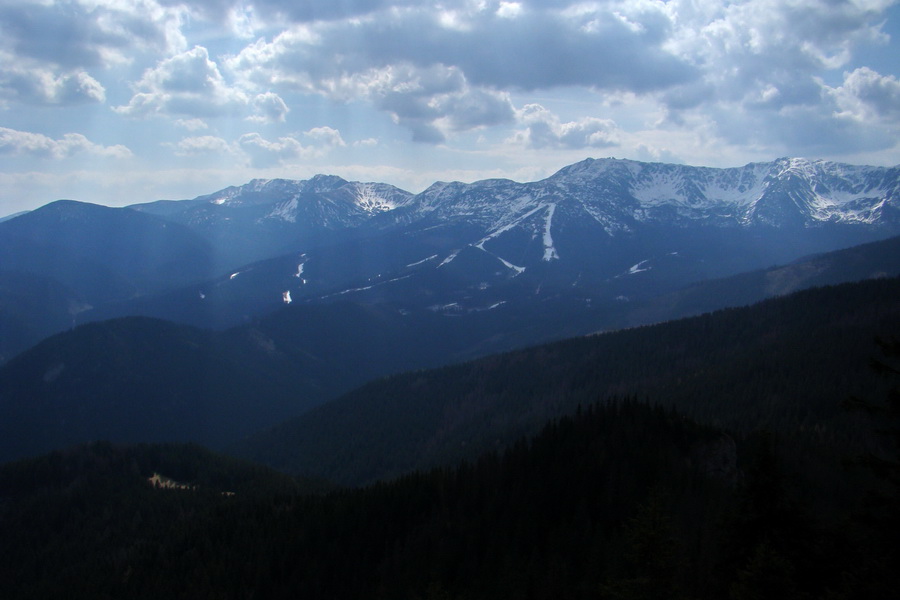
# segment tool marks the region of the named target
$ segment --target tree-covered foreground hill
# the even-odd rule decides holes
[[[894,558],[870,542],[871,524],[852,518],[863,506],[863,493],[846,505],[829,498],[824,509],[812,509],[807,495],[816,473],[787,468],[781,440],[763,433],[735,439],[712,428],[699,426],[674,412],[630,400],[586,408],[547,425],[538,436],[457,466],[417,473],[366,488],[309,495],[279,475],[187,447],[120,447],[98,444],[0,466],[0,580],[5,598],[165,598],[450,599],[815,598],[862,598],[887,592]],[[172,486],[161,489],[147,480],[157,472]]]

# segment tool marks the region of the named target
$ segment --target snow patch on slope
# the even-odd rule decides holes
[[[451,262],[458,256],[460,250],[456,250],[449,255],[439,264],[437,268],[438,268],[442,267]]]
[[[514,271],[514,277],[519,275],[526,270],[525,267],[521,267],[513,264],[499,256],[491,252],[486,250],[480,246],[476,246],[481,250],[500,261],[507,269]]]
[[[306,280],[302,278],[306,262],[306,254],[302,254],[300,257],[301,260],[298,265],[296,272],[292,276],[299,279],[304,283],[306,283]]]
[[[368,213],[375,213],[387,211],[397,208],[398,204],[386,198],[379,194],[375,185],[371,183],[355,183],[356,191],[356,204]]]
[[[417,266],[423,264],[432,260],[436,259],[439,255],[435,254],[428,257],[418,261],[409,264],[404,268],[409,268]]]
[[[543,236],[544,254],[542,260],[548,262],[555,259],[559,260],[559,255],[554,246],[551,231],[551,226],[552,220],[556,207],[555,202],[547,205],[548,209],[546,215]]]
[[[498,256],[494,255],[503,265],[509,269],[514,271],[516,276],[522,273],[526,270],[525,267],[521,267],[513,264]]]
[[[628,270],[627,274],[631,275],[642,272],[647,271],[652,267],[646,266],[649,261],[649,259],[640,262],[634,265]]]
[[[514,216],[498,223],[493,227],[491,232],[473,245],[478,249],[485,250],[483,244],[492,239],[497,237],[521,224],[525,220],[546,206],[542,204],[530,209],[524,214],[520,216]]]
[[[285,202],[282,202],[276,205],[263,219],[280,219],[286,222],[295,223],[297,216],[298,200],[296,196],[295,196]]]
[[[323,299],[338,296],[369,290],[381,286],[389,284],[409,278],[412,275],[405,275],[388,280],[382,281],[366,286],[348,289],[322,297]]]

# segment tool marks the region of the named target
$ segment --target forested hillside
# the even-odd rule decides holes
[[[569,340],[435,370],[416,372],[379,380],[249,440],[233,449],[236,453],[291,472],[314,475],[350,484],[401,474],[414,469],[453,462],[511,442],[519,436],[533,433],[549,418],[573,412],[576,406],[631,395],[674,407],[697,420],[743,433],[764,428],[827,445],[856,449],[867,442],[857,423],[842,413],[840,403],[852,395],[870,396],[883,386],[868,368],[879,337],[900,336],[900,279],[893,278],[809,290],[744,308],[724,310],[685,320]]]
[[[897,552],[884,554],[865,522],[847,520],[865,505],[861,486],[848,504],[826,494],[823,509],[812,509],[808,501],[816,473],[787,468],[780,438],[759,434],[735,440],[719,431],[697,425],[674,412],[627,400],[588,408],[547,425],[539,436],[456,467],[423,472],[364,489],[305,496],[275,476],[188,450],[124,449],[96,445],[0,467],[0,577],[7,598],[174,598],[443,599],[720,598],[807,597],[863,598],[887,592]],[[190,489],[155,489],[145,478],[155,468],[194,484]]]
[[[292,303],[267,316],[223,332],[211,332],[156,319],[128,317],[81,325],[47,339],[0,366],[0,461],[34,455],[85,441],[104,439],[125,443],[174,441],[202,443],[220,449],[260,429],[270,427],[377,378],[416,369],[431,368],[593,332],[696,314],[729,305],[739,305],[819,284],[900,275],[900,237],[817,256],[796,263],[721,280],[708,280],[669,294],[648,298],[596,297],[574,287],[561,294],[542,287],[538,295],[521,287],[518,300],[502,301],[498,297],[475,311],[453,304],[410,311],[392,302],[361,303],[337,297],[323,304]],[[71,326],[70,304],[51,281],[23,274],[0,284],[0,343],[29,336],[29,315],[53,314],[55,324]],[[238,281],[254,290],[262,267],[225,280],[229,290]],[[622,355],[632,370],[643,363],[641,356],[626,349]],[[28,299],[34,290],[45,290],[40,302]],[[665,370],[682,368],[675,360],[658,368]],[[509,285],[523,285],[526,280],[517,276]],[[639,279],[648,273],[643,271],[627,276]],[[541,386],[567,383],[541,382]],[[196,289],[188,295],[196,301]]]
[[[0,368],[0,461],[34,455],[92,440],[109,440],[120,443],[192,441],[213,446],[224,444],[275,421],[296,414],[310,404],[308,374],[301,364],[266,351],[263,344],[246,338],[242,343],[226,343],[221,334],[143,317],[135,317],[86,325],[53,337]]]

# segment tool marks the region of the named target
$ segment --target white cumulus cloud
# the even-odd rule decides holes
[[[195,136],[184,138],[173,145],[176,154],[180,156],[214,155],[217,154],[228,154],[233,152],[232,146],[224,139],[214,136]]]
[[[571,149],[592,148],[606,148],[619,145],[620,130],[613,120],[588,117],[576,121],[562,122],[559,117],[539,104],[527,104],[518,114],[520,122],[527,128],[517,133],[515,139],[533,148],[567,148]]]
[[[255,132],[242,135],[237,142],[238,147],[245,153],[249,160],[251,166],[262,168],[288,163],[300,159],[318,158],[325,155],[334,148],[346,145],[338,130],[328,127],[316,127],[305,132],[300,135],[311,142],[305,146],[296,135],[282,136],[274,140],[267,139]]]
[[[255,114],[249,117],[249,120],[259,122],[284,122],[289,109],[285,102],[279,95],[272,92],[265,92],[255,96],[252,102]]]
[[[321,127],[313,128],[303,134],[305,137],[313,141],[320,150],[324,149],[328,149],[336,147],[341,147],[346,145],[339,131],[330,127],[323,126]]]
[[[106,90],[99,82],[84,71],[59,74],[49,69],[39,68],[5,67],[14,63],[10,57],[0,54],[0,99],[30,105],[46,105],[67,106],[92,103],[103,103],[106,98]]]
[[[849,2],[831,2],[827,0],[751,0],[736,2],[674,0],[666,5],[675,27],[666,45],[673,53],[686,57],[701,69],[701,77],[671,88],[660,96],[671,124],[682,124],[691,112],[713,118],[713,131],[737,142],[749,140],[749,129],[762,127],[759,142],[791,144],[796,126],[784,127],[786,121],[798,117],[802,122],[792,124],[809,131],[823,127],[839,132],[849,124],[830,120],[834,115],[833,101],[823,80],[824,74],[847,65],[857,47],[887,43],[888,39],[883,30],[884,12],[893,1],[865,0]],[[748,131],[746,135],[735,135],[741,129]]]
[[[210,59],[207,49],[200,45],[189,50],[163,60],[155,67],[147,70],[135,85],[136,92],[129,103],[114,109],[121,114],[136,117],[144,117],[152,115],[175,115],[199,118],[241,114],[251,102],[247,94],[226,82],[216,63]]]
[[[885,76],[867,67],[863,67],[846,74],[842,85],[834,90],[834,94],[843,114],[865,121],[886,121],[896,126],[900,125],[900,80],[892,75]]]
[[[105,146],[92,142],[83,135],[76,133],[67,133],[62,138],[56,139],[37,133],[22,131],[0,127],[0,155],[27,156],[50,159],[59,159],[68,158],[81,154],[87,154],[101,157],[120,158],[126,158],[131,156],[130,150],[122,145]]]

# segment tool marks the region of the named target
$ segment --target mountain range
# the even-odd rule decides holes
[[[486,309],[525,291],[548,294],[573,287],[602,297],[643,296],[696,281],[791,261],[806,254],[828,251],[900,233],[897,197],[900,192],[900,170],[788,159],[734,169],[709,169],[606,159],[586,161],[564,168],[545,180],[526,184],[505,180],[487,180],[470,184],[438,182],[415,196],[384,185],[351,183],[335,177],[319,176],[305,182],[257,181],[185,203],[175,212],[170,202],[161,213],[159,204],[132,207],[137,210],[154,211],[211,239],[218,257],[228,257],[236,267],[193,295],[217,306],[211,326],[233,324],[238,316],[265,310],[246,303],[266,285],[269,302],[282,301],[288,291],[292,300],[319,302],[342,296],[369,302],[390,299],[406,307],[453,311]],[[242,267],[235,251],[244,251]]]
[[[864,167],[788,158],[731,169],[717,169],[605,159],[576,163],[541,181],[520,184],[509,180],[435,184],[415,195],[386,184],[350,182],[324,174],[304,181],[258,180],[190,200],[156,202],[115,209],[63,200],[0,223],[0,329],[0,363],[53,333],[79,323],[131,315],[152,316],[195,326],[222,329],[251,321],[289,303],[329,303],[337,301],[390,305],[399,312],[429,311],[453,317],[502,308],[510,304],[564,297],[595,306],[646,300],[703,280],[786,263],[808,256],[900,234],[900,168]]]
[[[564,338],[658,322],[754,302],[813,286],[900,274],[900,199],[900,168],[863,167],[787,158],[733,169],[716,169],[605,159],[576,163],[539,182],[489,180],[472,183],[437,183],[415,195],[386,184],[350,182],[324,174],[305,181],[259,180],[189,200],[156,202],[117,209],[61,200],[0,223],[0,364],[0,408],[10,429],[2,456],[15,457],[87,439],[198,441],[219,447],[327,401],[373,379],[410,370],[435,367]]]

